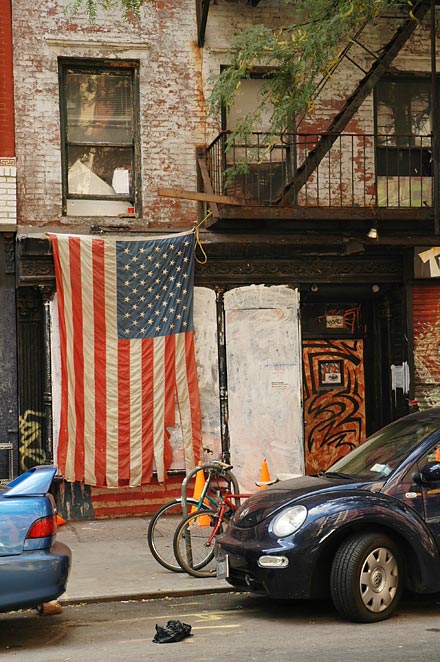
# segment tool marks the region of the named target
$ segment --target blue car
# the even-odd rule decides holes
[[[71,563],[71,552],[67,546],[55,540],[57,528],[57,518],[53,496],[49,492],[56,470],[55,466],[39,466],[28,471],[0,489],[0,611],[4,612],[21,608],[38,607],[44,603],[55,599],[65,591]]]
[[[432,408],[397,420],[374,434],[322,474],[283,481],[255,494],[241,506],[216,544],[217,576],[225,579],[235,588],[267,595],[277,599],[305,599],[329,596],[342,617],[355,622],[376,622],[390,617],[397,607],[403,590],[424,594],[440,592],[440,408]]]

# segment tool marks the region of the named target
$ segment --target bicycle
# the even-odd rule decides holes
[[[238,484],[231,471],[232,466],[220,461],[212,461],[199,466],[188,473],[182,484],[182,495],[161,507],[150,520],[147,532],[147,539],[149,548],[156,561],[166,569],[176,572],[185,571],[176,559],[173,548],[173,538],[176,528],[182,519],[188,515],[188,508],[191,507],[196,512],[203,511],[214,512],[218,509],[221,493],[229,490],[231,484],[238,493]],[[203,489],[199,499],[186,496],[188,484],[198,471],[205,471],[207,475]]]
[[[228,522],[237,509],[242,498],[249,498],[250,494],[231,493],[223,495],[216,511],[198,511],[190,514],[179,523],[173,539],[173,549],[175,557],[184,571],[195,577],[209,577],[216,573],[214,558],[215,537],[224,531],[224,524]]]

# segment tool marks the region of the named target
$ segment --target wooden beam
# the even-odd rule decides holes
[[[260,206],[242,206],[240,208],[228,206],[222,209],[221,220],[232,219],[254,221],[299,221],[313,223],[324,221],[343,222],[351,221],[356,223],[364,221],[369,222],[376,221],[411,222],[415,229],[420,222],[432,222],[434,217],[432,208],[422,207],[391,208],[379,207],[366,207],[362,208],[356,207],[300,207],[296,206],[286,207],[272,206],[268,207]]]
[[[230,197],[221,195],[199,192],[188,191],[176,188],[159,188],[157,192],[159,196],[193,200],[214,203],[241,206],[242,202]]]

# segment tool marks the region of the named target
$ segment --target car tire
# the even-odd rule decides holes
[[[403,562],[399,549],[394,541],[386,535],[371,533],[353,535],[344,541],[337,551],[333,561],[330,578],[330,590],[335,607],[341,616],[351,621],[368,623],[381,621],[390,617],[397,607],[401,596],[403,584]]]

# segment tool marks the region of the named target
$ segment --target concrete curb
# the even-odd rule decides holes
[[[81,598],[64,598],[61,596],[57,599],[62,606],[75,606],[89,604],[96,604],[100,603],[136,601],[159,599],[175,597],[179,597],[203,595],[218,593],[225,593],[236,592],[236,589],[231,586],[230,587],[206,588],[197,589],[197,588],[158,591],[150,592],[143,592],[126,594],[104,595],[99,595]]]

